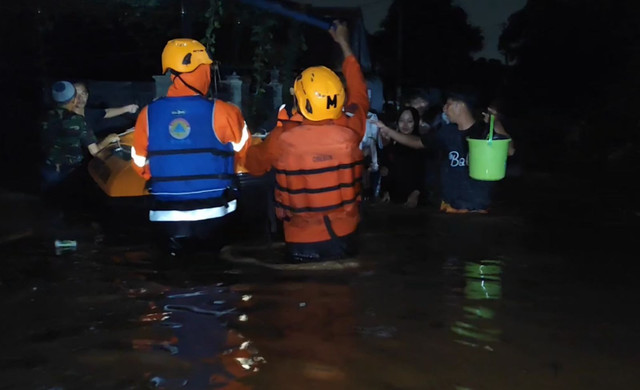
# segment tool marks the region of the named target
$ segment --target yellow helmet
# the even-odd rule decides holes
[[[213,62],[206,50],[205,46],[195,39],[172,39],[166,45],[162,53],[162,61],[163,75],[169,68],[180,73],[186,73],[194,71],[200,64],[212,64]]]
[[[342,110],[345,100],[345,91],[341,79],[331,70],[323,66],[306,68],[296,79],[294,83],[294,94],[297,100],[298,108],[305,118],[315,121],[330,119],[337,119],[342,114]]]

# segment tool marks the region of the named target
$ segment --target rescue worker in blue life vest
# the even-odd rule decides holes
[[[200,42],[190,39],[174,39],[167,43],[162,53],[162,72],[170,71],[172,83],[166,97],[156,100],[141,110],[135,126],[133,147],[131,152],[133,167],[147,182],[153,200],[148,219],[168,235],[171,254],[175,254],[190,243],[203,243],[218,248],[224,244],[222,235],[237,207],[237,191],[235,170],[236,160],[243,156],[249,144],[250,135],[243,117],[238,107],[219,100],[209,100],[207,96],[211,81],[211,66],[213,62],[206,49]]]
[[[262,143],[249,148],[245,166],[252,175],[262,175],[273,168],[276,176],[275,191],[276,214],[282,221],[289,260],[293,263],[332,260],[350,257],[356,254],[356,233],[360,219],[361,183],[363,171],[363,157],[359,145],[365,133],[369,102],[366,83],[359,65],[350,48],[348,30],[345,24],[336,22],[328,32],[339,45],[344,56],[342,69],[347,85],[346,90],[340,78],[329,68],[318,66],[307,68],[296,78],[293,88],[297,113],[287,120],[279,114],[279,124]]]

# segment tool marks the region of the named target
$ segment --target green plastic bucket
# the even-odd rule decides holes
[[[489,139],[477,139],[467,138],[469,149],[468,161],[469,167],[469,174],[472,179],[483,181],[497,181],[503,179],[505,175],[510,139],[493,139],[493,130],[494,118],[492,115],[489,135]]]

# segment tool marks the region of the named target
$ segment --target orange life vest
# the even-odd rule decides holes
[[[280,138],[280,154],[274,164],[276,179],[275,199],[277,216],[286,222],[292,219],[302,219],[314,225],[323,223],[325,216],[339,217],[344,214],[359,218],[358,210],[361,197],[361,182],[363,171],[363,156],[358,146],[360,141],[357,133],[346,127],[330,124],[321,125],[297,125],[291,128],[286,127]],[[322,241],[321,236],[315,240],[303,238],[304,241]],[[322,235],[328,238],[329,232]],[[337,233],[350,234],[344,231]]]

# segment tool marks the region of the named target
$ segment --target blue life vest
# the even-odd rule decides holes
[[[157,201],[171,203],[178,202],[185,203],[180,209],[190,209],[189,202],[204,206],[223,206],[235,197],[235,184],[234,153],[232,143],[222,144],[214,133],[213,120],[215,103],[199,96],[171,97],[159,99],[148,106],[148,122],[149,126],[148,147],[148,156],[151,175],[150,191]]]

